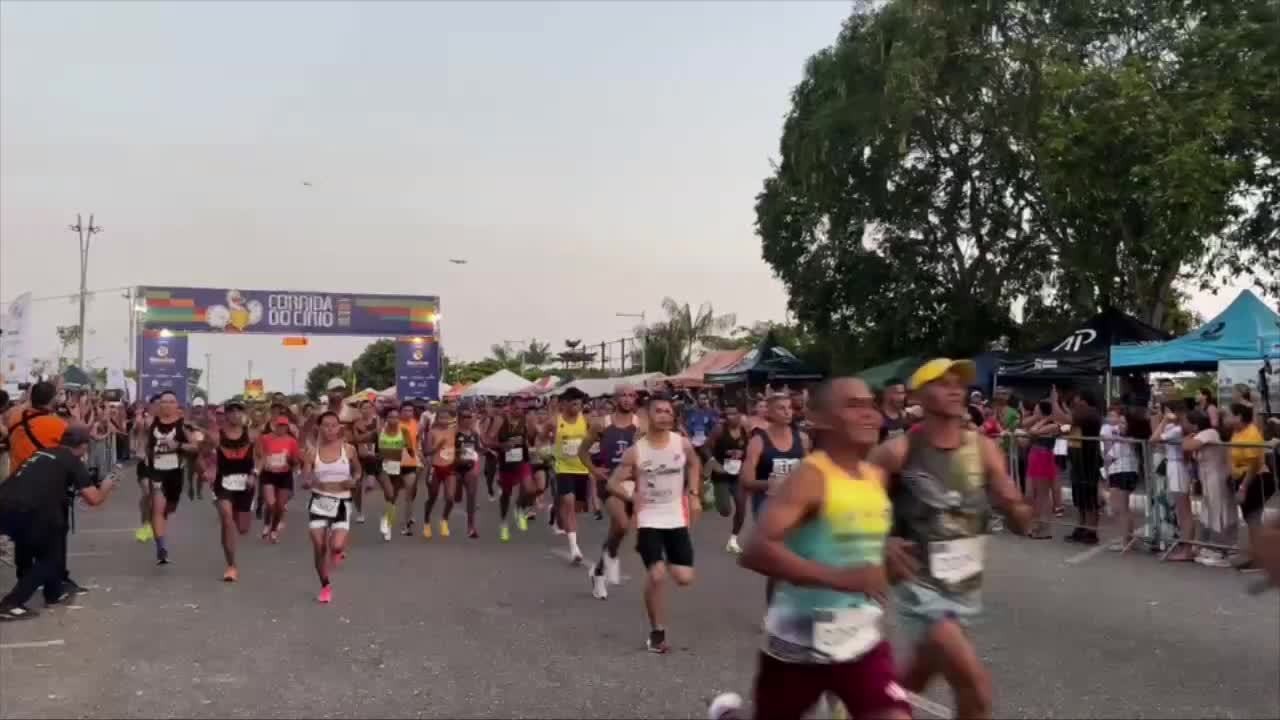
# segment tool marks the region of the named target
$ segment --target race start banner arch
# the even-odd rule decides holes
[[[439,298],[435,296],[356,294],[285,290],[247,290],[232,288],[141,287],[138,294],[143,314],[138,335],[137,369],[140,395],[145,398],[165,390],[174,391],[184,405],[187,399],[187,336],[193,332],[228,335],[249,334],[364,336],[396,338],[396,387],[399,397],[438,400],[440,375]]]

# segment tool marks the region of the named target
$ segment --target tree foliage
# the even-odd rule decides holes
[[[1019,2],[947,3],[936,0],[898,0],[854,11],[833,45],[812,56],[795,91],[780,143],[780,159],[757,199],[757,228],[765,258],[788,289],[792,312],[845,366],[858,367],[922,351],[973,354],[1003,335],[1021,346],[1023,334],[1088,317],[1110,303],[1160,326],[1171,313],[1179,284],[1213,284],[1225,274],[1245,274],[1273,284],[1280,264],[1275,204],[1259,200],[1280,198],[1276,166],[1280,54],[1274,41],[1278,4],[1268,0],[1227,3],[1085,0],[1057,3]],[[1013,320],[1013,306],[1023,302],[1026,329]]]
[[[370,387],[380,390],[395,385],[395,369],[396,353],[394,339],[380,339],[369,344],[352,363],[351,368],[355,376],[356,387]]]
[[[332,378],[337,377],[347,381],[351,373],[351,368],[344,363],[335,361],[328,361],[315,366],[308,371],[305,381],[305,395],[312,400],[318,400],[324,396],[327,384]],[[379,390],[387,386],[374,386]],[[352,388],[353,391],[359,388]]]

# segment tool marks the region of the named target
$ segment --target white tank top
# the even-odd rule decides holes
[[[634,497],[638,527],[660,529],[680,528],[687,525],[684,497],[684,482],[686,459],[681,436],[673,432],[668,434],[667,445],[662,448],[655,448],[648,437],[639,438],[635,445],[637,456],[637,484]]]
[[[318,446],[315,453],[314,474],[317,487],[313,492],[316,494],[343,499],[351,498],[351,490],[334,491],[318,490],[319,485],[323,483],[338,483],[350,480],[351,474],[349,460],[345,451],[344,443],[339,458],[333,462],[327,463],[321,461]]]

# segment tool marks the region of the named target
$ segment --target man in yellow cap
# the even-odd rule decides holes
[[[971,361],[940,358],[925,363],[912,375],[907,385],[925,412],[919,431],[894,438],[879,446],[869,458],[893,477],[891,491],[895,523],[886,551],[886,565],[896,581],[893,606],[898,615],[897,625],[910,640],[906,670],[900,675],[907,690],[922,692],[934,676],[945,673],[956,696],[957,718],[991,718],[991,680],[965,632],[965,624],[982,610],[979,593],[983,574],[984,544],[993,501],[1007,514],[1016,531],[1025,532],[1032,512],[1008,473],[1002,452],[990,438],[966,429],[968,388],[976,381],[976,367]]]

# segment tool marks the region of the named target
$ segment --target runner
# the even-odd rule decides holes
[[[187,433],[198,447],[198,451],[190,457],[190,462],[184,463],[184,473],[188,499],[193,501],[199,499],[203,499],[203,478],[201,470],[201,459],[200,450],[205,446],[204,439],[208,429],[208,422],[207,403],[202,397],[196,397],[191,402],[189,410],[189,417],[184,418]]]
[[[741,471],[749,435],[745,417],[735,405],[724,407],[724,420],[713,431],[707,443],[709,451],[708,463],[711,468],[711,475],[717,512],[723,517],[733,516],[731,534],[725,548],[727,552],[737,554],[742,552],[738,538],[745,521],[746,507],[740,499],[738,476]]]
[[[283,520],[288,502],[291,498],[294,488],[294,472],[301,464],[302,453],[297,438],[290,434],[290,422],[286,415],[278,415],[272,422],[271,432],[258,437],[257,472],[263,491],[264,511],[262,537],[273,543],[279,543],[279,533],[284,527]]]
[[[402,467],[406,452],[411,445],[407,428],[401,425],[399,411],[394,407],[389,407],[385,412],[383,426],[378,436],[377,445],[382,462],[380,479],[386,504],[379,528],[385,542],[389,542],[395,522],[396,506],[399,498],[404,492],[405,486],[414,477],[413,472]]]
[[[911,692],[922,693],[935,675],[943,674],[955,694],[957,718],[989,718],[991,714],[991,680],[963,627],[980,612],[984,541],[991,509],[989,495],[1004,509],[1016,532],[1026,533],[1032,513],[1009,476],[998,446],[990,439],[963,429],[968,416],[964,392],[977,378],[974,363],[940,358],[925,363],[910,378],[909,387],[919,398],[925,414],[920,429],[888,441],[872,452],[871,460],[892,476],[891,496],[895,521],[886,549],[887,569],[898,584],[893,589],[896,628],[906,636],[910,648],[902,683]]]
[[[739,480],[740,493],[738,501],[745,503],[750,496],[753,519],[757,520],[766,500],[795,468],[808,452],[810,439],[792,425],[792,406],[788,395],[776,392],[765,401],[765,412],[766,428],[751,431]],[[770,577],[766,582],[766,598],[771,600],[773,592],[773,581]]]
[[[600,444],[604,466],[588,460],[580,447],[580,457],[587,466],[596,483],[600,501],[609,517],[609,527],[600,558],[590,571],[593,598],[607,599],[607,584],[621,585],[621,576],[618,552],[634,515],[633,493],[635,485],[631,484],[624,487],[628,492],[621,497],[609,493],[608,478],[620,464],[625,453],[635,442],[637,427],[634,405],[637,394],[634,388],[620,384],[615,390],[616,406],[603,430],[592,434],[589,442]]]
[[[134,455],[137,459],[136,478],[140,491],[138,503],[140,516],[140,525],[134,536],[137,541],[143,543],[153,541],[154,535],[151,518],[152,499],[149,478],[149,465],[148,460],[150,441],[150,427],[159,398],[157,394],[149,398],[146,405],[139,404],[135,411],[131,439]]]
[[[500,523],[499,538],[501,542],[507,542],[511,539],[508,523],[512,492],[517,492],[516,509],[516,524],[522,532],[527,531],[527,508],[532,504],[532,472],[530,463],[529,442],[530,429],[526,426],[525,411],[521,399],[512,399],[504,408],[505,412],[498,421],[492,424],[488,443],[496,448],[500,456],[499,481],[501,493],[499,499],[499,511]]]
[[[455,432],[456,452],[455,475],[465,494],[465,507],[468,538],[475,539],[479,537],[476,522],[477,496],[480,476],[484,473],[483,451],[484,447],[477,425],[477,411],[472,407],[464,406],[459,412],[457,428]]]
[[[366,521],[363,511],[365,493],[371,488],[370,483],[376,482],[380,471],[380,463],[376,447],[378,432],[378,421],[373,404],[367,400],[359,402],[359,417],[353,421],[351,428],[352,437],[361,467],[361,482],[357,485],[353,496],[356,522],[362,524]]]
[[[184,453],[192,453],[197,449],[186,433],[176,394],[166,390],[158,396],[156,415],[149,427],[147,440],[148,478],[151,500],[151,519],[158,565],[169,565],[169,554],[165,541],[168,519],[176,510],[181,499],[184,477],[183,473]]]
[[[208,443],[213,445],[214,469],[213,491],[219,515],[221,540],[226,566],[223,577],[224,582],[238,581],[238,568],[236,562],[237,534],[246,535],[252,524],[252,506],[256,471],[253,438],[245,423],[243,404],[234,401],[226,404],[223,426],[209,436]]]
[[[328,604],[332,599],[330,568],[339,566],[345,556],[352,509],[351,491],[362,484],[361,469],[355,447],[346,442],[339,416],[334,411],[324,411],[319,418],[319,441],[314,451],[306,455],[303,466],[303,487],[313,491],[308,505],[309,529],[315,567],[321,586],[317,601]],[[384,533],[384,539],[389,539],[389,534]]]
[[[421,468],[419,438],[419,426],[414,405],[408,401],[399,408],[400,425],[408,431],[408,445],[405,449],[402,458],[402,470],[404,481],[404,492],[406,503],[405,524],[401,534],[405,536],[412,536],[414,532],[413,508],[416,500],[418,486],[423,474]]]
[[[585,465],[579,457],[579,450],[588,434],[587,419],[582,413],[582,403],[587,394],[576,388],[571,388],[560,396],[562,412],[552,416],[555,427],[554,443],[555,461],[556,511],[559,524],[568,537],[571,564],[582,564],[583,556],[577,541],[577,504],[579,500],[585,501],[590,491],[590,476]]]
[[[432,536],[431,514],[437,500],[443,491],[444,503],[439,530],[441,537],[448,538],[450,534],[448,519],[454,506],[457,480],[455,476],[455,459],[457,455],[457,432],[452,421],[452,410],[443,406],[437,414],[435,424],[428,435],[432,466],[428,481],[428,497],[424,507],[423,537],[429,540]]]
[[[690,511],[698,507],[702,481],[700,461],[689,440],[674,432],[674,411],[671,401],[663,395],[649,399],[649,431],[626,451],[609,484],[609,492],[620,497],[634,496],[637,527],[637,548],[647,572],[644,593],[644,603],[651,627],[646,644],[650,652],[665,653],[671,650],[666,638],[667,611],[665,593],[665,579],[668,571],[677,585],[686,586],[694,581],[693,548],[689,532]],[[692,483],[686,493],[686,478]]]
[[[534,446],[532,467],[534,496],[528,515],[529,519],[536,518],[538,504],[549,487],[554,471],[554,425],[545,406],[539,406],[534,414],[533,424],[530,430],[531,440]],[[556,525],[555,501],[553,497],[549,504],[549,522],[554,528]]]
[[[815,421],[822,430],[821,448],[805,458],[773,496],[741,560],[742,565],[777,582],[777,590],[765,616],[765,644],[759,657],[754,692],[754,715],[772,720],[799,720],[826,693],[836,695],[853,717],[904,720],[912,717],[904,690],[896,684],[892,650],[883,630],[883,616],[888,584],[881,560],[892,517],[884,471],[866,461],[883,428],[871,389],[860,379],[840,378],[825,383],[813,395]],[[742,698],[729,692],[714,699],[708,716],[716,720],[740,717]]]

